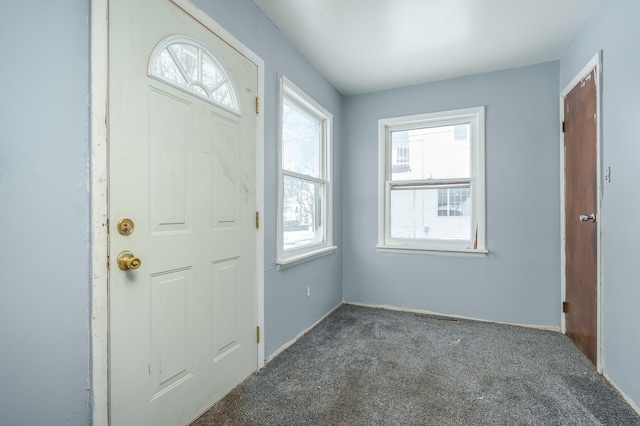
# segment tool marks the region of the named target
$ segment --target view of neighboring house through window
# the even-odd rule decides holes
[[[384,169],[380,171],[380,203],[379,248],[384,249],[475,251],[484,251],[484,107],[379,120],[380,154],[384,159]]]
[[[409,145],[408,140],[404,141],[397,141],[393,148],[392,157],[392,172],[405,172],[410,171],[409,150]]]
[[[329,154],[332,116],[324,109],[287,79],[281,76],[280,167],[278,263],[283,264],[332,250],[330,227],[331,220],[329,207],[331,199]]]
[[[469,207],[470,193],[469,188],[447,188],[438,190],[438,216],[467,216],[470,214]]]

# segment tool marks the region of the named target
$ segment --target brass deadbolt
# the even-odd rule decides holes
[[[133,253],[126,251],[119,254],[117,260],[118,265],[120,269],[125,271],[128,270],[135,270],[141,267],[141,261],[139,258],[135,257]]]
[[[118,231],[121,235],[128,235],[132,233],[133,233],[135,226],[133,220],[129,218],[122,218],[117,222],[116,226]]]

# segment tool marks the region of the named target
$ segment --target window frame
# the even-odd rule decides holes
[[[475,107],[382,119],[378,120],[378,189],[378,240],[377,249],[382,252],[433,253],[455,253],[484,255],[489,252],[486,248],[486,216],[485,147],[485,106]],[[471,215],[472,235],[470,240],[400,238],[391,237],[391,187],[395,184],[414,184],[418,188],[440,188],[458,184],[464,181],[469,181],[472,200],[472,211]],[[391,136],[391,132],[429,127],[450,126],[448,125],[469,124],[470,152],[470,177],[466,179],[427,179],[408,181],[392,181],[392,160],[393,156]]]
[[[331,153],[333,125],[333,115],[283,75],[279,73],[278,129],[277,146],[278,176],[277,240],[277,255],[276,262],[279,270],[288,267],[334,252],[337,248],[333,243],[333,232],[332,228],[333,218],[332,210]],[[301,180],[311,183],[321,184],[325,187],[324,202],[321,209],[324,237],[322,242],[309,244],[299,248],[284,250],[284,183],[285,177]],[[293,103],[307,114],[316,119],[320,122],[320,145],[319,149],[320,161],[320,178],[285,170],[283,164],[283,111],[285,99]]]

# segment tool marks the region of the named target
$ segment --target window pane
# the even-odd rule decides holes
[[[283,234],[284,250],[294,249],[313,244],[324,242],[324,220],[322,212],[324,201],[325,185],[284,176]]]
[[[282,145],[283,154],[282,152],[283,169],[294,172],[320,178],[321,166],[320,157],[321,139],[321,122],[317,119],[311,116],[292,102],[285,98],[283,102]]]
[[[461,188],[430,188],[391,189],[391,238],[398,238],[450,240],[472,240],[471,221],[472,208],[470,187]]]
[[[391,135],[391,164],[392,180],[410,180],[433,179],[462,178],[470,177],[470,153],[469,124],[461,124],[397,131],[393,131]]]
[[[226,83],[220,87],[212,94],[212,98],[217,102],[223,105],[235,108],[235,105],[229,83]]]
[[[215,64],[213,60],[205,54],[203,54],[202,71],[202,82],[207,88],[211,89],[215,84],[224,79],[224,78],[221,72]]]
[[[189,86],[190,89],[204,97],[208,97],[208,94],[205,89],[200,86],[196,84],[192,84],[194,85]]]
[[[172,51],[175,57],[187,74],[187,78],[191,81],[198,81],[198,65],[197,55],[198,49],[194,46],[183,43],[177,43],[170,46],[169,47]]]
[[[177,83],[181,85],[185,85],[186,81],[168,51],[165,48],[162,52],[155,65],[155,73],[165,78],[170,81]]]

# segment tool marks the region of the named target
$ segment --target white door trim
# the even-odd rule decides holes
[[[596,111],[597,140],[596,144],[597,194],[596,198],[597,208],[596,216],[597,236],[597,329],[597,359],[596,368],[599,373],[603,371],[602,351],[602,246],[602,157],[601,106],[602,62],[602,51],[599,51],[560,93],[560,123],[564,122],[564,100],[566,96],[589,72],[595,68],[596,90]],[[566,257],[565,253],[566,245],[565,200],[565,167],[564,134],[560,128],[560,183],[561,249],[561,303],[566,297]],[[564,335],[566,331],[565,314],[561,312],[561,330]]]
[[[108,374],[108,270],[107,266],[108,244],[107,226],[108,208],[108,134],[107,121],[108,97],[108,0],[91,0],[91,69],[90,73],[91,83],[91,253],[91,358],[92,362],[90,382],[92,405],[92,424],[96,426],[109,426]],[[255,64],[258,69],[258,95],[264,105],[264,79],[265,65],[262,59],[223,28],[208,15],[187,0],[170,0],[175,4]],[[264,218],[264,111],[263,106],[257,115],[256,134],[256,209]],[[264,337],[264,222],[256,232],[256,299],[257,321]],[[265,345],[263,337],[258,346],[257,368],[263,367],[265,360]]]
[[[91,105],[91,172],[91,286],[91,370],[90,386],[91,392],[93,425],[104,426],[109,425],[108,414],[108,269],[107,265],[108,247],[107,221],[108,213],[107,195],[108,169],[107,105],[108,99],[108,0],[91,0],[91,49],[90,53]]]

